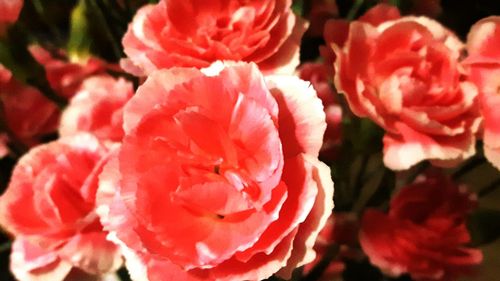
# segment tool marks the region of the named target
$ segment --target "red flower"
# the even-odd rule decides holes
[[[71,267],[76,267],[91,274],[98,274],[116,270],[121,264],[121,256],[117,247],[106,239],[107,234],[102,229],[95,211],[95,198],[98,182],[97,177],[102,169],[103,162],[109,150],[90,135],[83,134],[62,139],[35,147],[21,158],[14,169],[8,188],[0,198],[0,224],[17,238],[27,242],[19,241],[12,254],[12,262],[16,264],[12,272],[20,277],[27,274],[35,279],[49,273],[49,280],[57,280],[62,273],[48,265],[54,263],[62,270],[67,270]],[[47,270],[34,270],[33,256],[40,256],[38,266]]]
[[[451,280],[464,273],[482,261],[482,254],[479,250],[466,247],[471,240],[466,226],[466,217],[476,205],[476,197],[466,191],[465,187],[456,185],[443,175],[429,175],[420,178],[414,183],[402,189],[396,197],[391,201],[389,213],[385,214],[377,210],[367,210],[363,216],[360,237],[361,246],[370,259],[371,263],[381,268],[386,273],[393,276],[409,273],[414,280]]]
[[[54,91],[59,95],[63,97],[70,98],[77,92],[82,82],[87,78],[93,75],[104,73],[105,69],[110,67],[104,61],[90,56],[87,60],[80,62],[68,62],[63,52],[59,52],[60,58],[53,57],[48,51],[37,45],[31,45],[29,50],[33,57],[45,68],[47,80]]]
[[[337,56],[335,82],[338,91],[344,93],[353,112],[360,117],[368,117],[386,130],[384,141],[384,162],[389,168],[397,170],[407,169],[423,160],[430,160],[437,165],[451,166],[475,154],[475,135],[479,122],[477,103],[477,90],[473,83],[467,81],[462,67],[458,61],[464,49],[463,44],[449,31],[437,22],[424,17],[405,17],[400,19],[386,22],[376,27],[362,22],[353,22],[350,26],[349,37],[344,47],[333,45]]]
[[[121,141],[123,134],[122,123],[123,125],[123,107],[127,101],[131,98],[134,92],[132,83],[129,82],[122,78],[116,79],[110,76],[104,75],[90,77],[83,81],[79,90],[71,100],[68,106],[64,111],[61,118],[61,122],[59,130],[61,136],[67,136],[75,134],[79,132],[90,132],[100,139],[117,142]]]
[[[13,77],[11,72],[0,64],[0,105],[2,108],[0,115],[5,122],[10,132],[20,141],[29,146],[39,143],[43,136],[56,131],[58,123],[60,112],[56,105],[49,100],[35,88],[28,86],[22,84]]]
[[[475,82],[479,89],[479,96],[481,108],[481,114],[483,118],[483,132],[484,152],[487,159],[496,167],[500,170],[500,70],[500,50],[498,46],[500,45],[500,17],[496,16],[483,19],[477,23],[472,27],[468,37],[467,48],[469,56],[466,60],[467,65],[469,65],[471,70],[470,79]]]
[[[329,167],[317,160],[326,124],[321,102],[309,84],[293,76],[269,76],[266,81],[255,64],[238,63],[224,66],[221,62],[201,71],[194,68],[174,68],[152,73],[125,107],[124,114],[125,137],[120,148],[104,169],[98,194],[100,220],[123,247],[130,274],[144,273],[151,280],[262,280],[277,272],[282,276],[289,277],[293,269],[314,260],[313,244],[320,230],[331,213],[333,190]]]
[[[24,0],[0,0],[0,34],[2,34],[6,26],[9,24],[16,22],[22,9]]]
[[[124,69],[138,76],[148,75],[154,70],[179,66],[203,68],[218,60],[227,60],[253,62],[257,63],[262,72],[286,72],[291,74],[299,63],[299,47],[302,34],[305,30],[305,22],[294,15],[291,9],[291,0],[246,1],[198,0],[187,0],[183,1],[161,0],[157,5],[145,5],[137,13],[123,39],[124,50],[128,57],[122,64]]]

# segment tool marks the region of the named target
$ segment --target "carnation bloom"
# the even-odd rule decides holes
[[[0,0],[0,34],[2,33],[6,25],[9,24],[16,22],[23,6],[23,0]]]
[[[57,106],[36,89],[22,84],[14,78],[11,72],[0,64],[0,105],[1,107],[0,116],[5,122],[11,134],[19,141],[29,146],[39,143],[43,136],[56,131],[57,125],[59,118],[60,112]]]
[[[405,17],[400,19],[386,22],[376,27],[370,24],[361,22],[353,22],[350,26],[349,36],[344,47],[333,46],[337,56],[335,83],[339,92],[344,93],[353,112],[360,117],[368,117],[386,130],[384,138],[384,162],[389,168],[397,170],[407,169],[423,160],[430,160],[437,165],[451,166],[475,154],[475,134],[477,130],[479,118],[476,98],[477,90],[473,83],[467,81],[462,67],[459,62],[464,46],[453,34],[437,22],[424,17]]]
[[[95,275],[87,273],[74,267],[68,262],[62,259],[54,251],[46,251],[21,237],[17,237],[12,246],[12,252],[10,260],[10,269],[18,280],[25,281],[98,281],[121,281],[114,273],[103,275]]]
[[[218,60],[228,60],[254,62],[258,64],[261,71],[270,72],[285,72],[291,74],[299,63],[299,47],[302,34],[305,30],[306,23],[295,15],[290,8],[292,0],[241,1],[233,0],[226,1],[218,0],[207,1],[203,0],[188,0],[184,1],[162,0],[157,5],[147,5],[138,10],[123,39],[124,52],[128,55],[128,59],[122,61],[123,68],[131,73],[140,76],[148,75],[154,70],[179,66],[203,68]]]
[[[59,95],[66,98],[71,98],[78,90],[82,82],[87,78],[91,76],[103,73],[108,66],[107,66],[105,62],[94,57],[90,57],[84,60],[73,62],[68,61],[65,55],[61,50],[57,52],[58,57],[54,57],[50,52],[37,45],[33,45],[28,48],[31,54],[45,69],[47,79],[52,89]]]
[[[73,266],[91,274],[99,274],[115,270],[122,264],[119,249],[111,242],[107,241],[94,209],[96,191],[98,182],[97,177],[101,170],[103,161],[108,154],[108,149],[101,144],[91,135],[84,134],[62,139],[35,147],[22,157],[15,167],[7,190],[0,198],[0,225],[18,239],[13,250],[11,260],[15,265],[11,270],[22,280],[38,280],[43,277],[56,281],[61,280]],[[30,270],[39,265],[46,270]],[[21,278],[25,273],[34,278]],[[39,259],[32,260],[35,256],[40,256]]]
[[[338,102],[336,97],[337,93],[333,89],[329,81],[330,77],[328,71],[328,67],[322,63],[303,63],[297,70],[299,78],[311,82],[311,84],[317,93],[318,97],[322,100],[326,117],[327,127],[324,136],[323,145],[320,152],[320,158],[326,160],[331,160],[335,159],[337,146],[340,144],[341,138],[342,109]]]
[[[59,131],[61,136],[66,136],[75,134],[79,132],[90,132],[100,139],[117,142],[121,141],[123,134],[122,124],[123,107],[127,101],[131,98],[134,92],[132,83],[122,78],[116,79],[110,76],[104,75],[94,76],[84,80],[79,90],[71,100],[68,106],[62,114]]]
[[[473,26],[468,36],[467,49],[469,55],[465,62],[470,66],[471,73],[470,78],[479,88],[480,96],[481,114],[483,118],[483,132],[484,152],[487,159],[500,170],[500,68],[500,17],[496,16],[483,19]]]
[[[388,214],[372,209],[366,211],[363,217],[360,235],[360,242],[363,249],[370,259],[371,263],[379,267],[386,273],[393,276],[409,273],[414,280],[456,280],[457,276],[467,272],[482,261],[482,254],[480,250],[467,247],[470,237],[466,225],[466,216],[474,209],[477,204],[476,196],[467,192],[465,186],[458,186],[445,176],[438,174],[430,174],[420,177],[412,184],[405,187],[392,199]]]
[[[334,73],[333,64],[336,58],[335,54],[331,46],[335,43],[339,48],[343,47],[347,39],[349,32],[350,21],[343,19],[331,19],[326,22],[324,26],[323,35],[326,45],[324,46],[320,46],[320,52],[332,76]],[[368,23],[377,26],[387,21],[397,19],[401,17],[398,9],[394,6],[386,4],[378,4],[370,9],[358,19],[358,21]]]
[[[219,62],[201,71],[195,68],[174,68],[152,73],[125,107],[124,114],[125,135],[121,146],[105,167],[100,179],[98,198],[98,212],[105,227],[123,248],[129,270],[135,280],[262,280],[279,271],[280,276],[289,277],[293,269],[313,260],[315,256],[312,248],[317,235],[329,216],[333,205],[333,185],[328,167],[317,159],[326,125],[321,103],[310,84],[293,76],[268,76],[265,81],[255,64],[240,63],[223,65]]]

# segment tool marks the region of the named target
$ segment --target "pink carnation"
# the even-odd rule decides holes
[[[180,1],[162,0],[157,5],[145,5],[136,14],[123,39],[124,50],[129,58],[121,63],[124,69],[138,76],[148,75],[154,70],[179,66],[203,68],[207,67],[213,62],[219,60],[226,60],[255,62],[263,72],[286,72],[291,74],[299,62],[299,48],[301,36],[305,30],[305,22],[295,15],[290,8],[292,0],[251,1],[191,0]]]
[[[483,118],[483,131],[484,153],[488,160],[496,167],[500,170],[500,68],[500,17],[496,16],[483,19],[473,26],[468,36],[467,47],[469,56],[465,62],[471,67],[471,80],[476,83],[479,89],[480,95],[481,114]]]
[[[122,124],[123,107],[127,101],[131,98],[134,92],[132,83],[122,78],[116,79],[110,76],[102,75],[89,78],[84,80],[79,90],[71,100],[68,106],[62,114],[59,131],[61,136],[73,135],[79,132],[90,132],[100,139],[117,142],[121,141],[123,134]]]
[[[114,273],[102,275],[89,274],[79,269],[74,267],[68,262],[62,259],[54,251],[46,251],[37,246],[32,244],[22,237],[18,237],[13,243],[12,248],[12,253],[10,259],[10,268],[16,278],[22,281],[121,281]]]
[[[326,125],[321,103],[310,84],[293,76],[270,76],[265,80],[255,64],[240,63],[225,65],[219,62],[204,70],[192,68],[175,68],[152,73],[125,107],[124,114],[125,137],[121,146],[105,167],[101,176],[98,195],[99,213],[103,224],[123,247],[129,270],[139,280],[262,280],[277,272],[280,276],[289,277],[293,269],[311,261],[315,258],[313,247],[317,235],[331,213],[333,189],[329,168],[317,159]]]
[[[330,19],[324,24],[323,35],[326,45],[324,46],[320,46],[320,53],[329,69],[330,74],[333,76],[334,72],[333,66],[336,56],[331,46],[334,44],[341,48],[343,47],[348,38],[350,22],[344,19]],[[372,25],[377,26],[387,21],[397,19],[401,17],[398,9],[392,5],[384,4],[378,4],[370,9],[358,19],[358,21],[368,23]]]
[[[0,198],[0,225],[20,240],[15,241],[11,258],[13,265],[13,272],[21,278],[25,274],[30,277],[22,280],[38,280],[43,277],[47,280],[61,280],[72,267],[76,267],[90,274],[100,274],[116,270],[122,263],[120,252],[114,244],[106,240],[106,236],[95,212],[95,197],[98,183],[97,178],[109,150],[101,144],[93,136],[85,134],[62,139],[35,147],[21,158],[14,169],[8,188]],[[40,270],[29,270],[37,267]]]
[[[384,162],[389,168],[397,170],[407,169],[423,160],[431,160],[434,164],[451,166],[475,154],[475,134],[477,130],[479,118],[477,110],[477,90],[473,83],[467,81],[462,67],[458,61],[465,47],[453,34],[437,22],[424,17],[405,17],[400,19],[386,22],[378,26],[360,22],[353,22],[350,26],[349,36],[344,47],[333,45],[337,56],[335,81],[338,91],[344,93],[353,112],[360,117],[368,117],[386,130],[384,141]]]

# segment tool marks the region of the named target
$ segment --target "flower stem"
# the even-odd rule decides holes
[[[496,180],[489,185],[479,191],[478,194],[479,197],[483,197],[493,192],[498,188],[500,187],[500,178]]]
[[[10,249],[12,245],[12,241],[7,241],[9,242],[6,242],[0,245],[0,253],[2,253],[9,250]]]
[[[346,19],[350,21],[354,20],[354,19],[357,15],[359,11],[359,10],[364,3],[364,0],[355,0],[355,1],[353,5],[347,15]]]
[[[453,173],[452,178],[455,180],[457,180],[468,173],[485,163],[485,158],[483,157],[476,157],[478,158],[474,158],[467,162]]]

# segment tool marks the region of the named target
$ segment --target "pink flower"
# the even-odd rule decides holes
[[[121,141],[123,134],[122,123],[123,125],[123,107],[127,101],[131,98],[134,92],[133,85],[129,82],[122,78],[116,79],[110,76],[102,75],[91,77],[83,81],[80,89],[72,99],[62,115],[59,131],[61,136],[66,136],[75,134],[79,132],[90,132],[100,139],[117,142]]]
[[[435,174],[429,174],[424,177],[418,178],[416,182],[402,189],[391,201],[389,213],[385,214],[377,210],[367,210],[363,216],[360,237],[361,246],[370,259],[371,263],[379,267],[386,273],[393,276],[409,273],[414,280],[456,280],[457,276],[468,272],[482,261],[482,254],[480,250],[467,247],[470,237],[466,225],[466,217],[476,205],[476,197],[466,191],[465,187],[456,185],[443,175]]]
[[[59,95],[66,98],[71,98],[78,90],[82,82],[87,78],[93,75],[105,73],[106,68],[110,67],[103,61],[94,57],[89,57],[87,60],[79,62],[72,62],[68,61],[65,55],[61,50],[57,52],[58,57],[54,57],[51,53],[36,44],[29,47],[30,54],[45,68],[47,80],[54,91]]]
[[[0,0],[0,34],[4,32],[3,31],[7,25],[16,22],[23,6],[23,0]]]
[[[26,145],[31,146],[38,143],[43,136],[56,131],[57,125],[59,118],[60,112],[56,105],[49,100],[36,89],[22,84],[13,77],[11,72],[0,64],[0,104],[1,108],[0,115],[5,122],[10,132],[13,136]]]
[[[115,274],[97,275],[89,274],[74,267],[69,263],[60,258],[55,252],[47,252],[40,248],[30,243],[25,239],[18,237],[13,243],[12,248],[12,252],[10,260],[10,268],[16,278],[22,281],[121,281]]]
[[[322,101],[326,117],[327,126],[323,140],[323,145],[320,152],[320,159],[331,160],[335,159],[337,146],[340,144],[341,138],[342,109],[338,103],[336,96],[337,94],[333,89],[329,81],[330,77],[328,71],[328,67],[322,63],[305,63],[298,68],[298,75],[301,80],[310,81],[318,96]]]
[[[500,170],[500,65],[500,50],[498,47],[500,43],[500,17],[496,16],[483,19],[473,26],[468,36],[467,47],[469,55],[465,62],[470,66],[471,71],[470,78],[478,87],[480,92],[479,96],[481,108],[481,114],[483,118],[483,132],[484,151],[486,158],[496,167]]]
[[[98,182],[97,177],[108,154],[108,149],[101,144],[91,135],[84,134],[62,139],[35,147],[21,158],[14,169],[8,188],[0,198],[0,225],[19,239],[13,250],[12,261],[15,265],[14,273],[20,275],[25,271],[36,280],[48,273],[47,280],[56,280],[72,267],[76,267],[90,274],[99,274],[116,270],[122,263],[120,252],[114,244],[105,239],[107,233],[103,231],[95,211],[95,198]],[[35,267],[46,268],[47,270],[29,270]]]
[[[336,56],[331,46],[334,44],[341,48],[343,47],[348,37],[350,22],[344,19],[331,19],[326,22],[324,26],[323,35],[326,45],[320,47],[320,53],[329,69],[329,72],[333,77],[334,73],[333,65],[336,59]],[[401,16],[398,9],[392,5],[384,4],[378,4],[370,9],[358,19],[358,21],[368,23],[377,26],[387,21],[399,19]]]
[[[386,130],[384,141],[384,163],[390,168],[396,170],[407,169],[423,160],[429,160],[438,165],[451,166],[475,154],[475,135],[479,121],[476,98],[477,90],[473,83],[467,81],[459,61],[464,46],[452,33],[435,21],[424,17],[405,17],[400,19],[386,22],[376,27],[362,22],[353,22],[350,27],[349,37],[344,47],[334,46],[337,57],[335,82],[338,91],[344,93],[353,112],[360,117],[368,117]]]
[[[19,280],[26,281],[57,281],[64,280],[71,270],[72,266],[70,263],[64,261],[54,252],[47,252],[33,244],[22,238],[16,238],[12,246],[12,252],[10,260],[10,268],[15,277]]]
[[[270,76],[265,80],[255,64],[238,63],[227,65],[217,62],[208,69],[174,68],[153,73],[124,108],[125,137],[120,148],[107,164],[101,176],[98,197],[99,213],[103,224],[123,247],[130,273],[136,275],[135,280],[257,280],[264,279],[279,271],[280,276],[289,277],[293,269],[314,260],[313,246],[317,235],[331,213],[333,189],[329,168],[317,159],[326,125],[321,103],[313,89],[305,82],[293,76]]]
[[[154,70],[179,66],[203,68],[218,60],[227,60],[253,62],[257,63],[262,72],[284,72],[291,74],[299,62],[299,50],[300,40],[306,26],[305,22],[294,15],[291,9],[291,0],[249,1],[231,1],[214,0],[210,1],[192,0],[181,1],[161,0],[157,5],[145,5],[136,14],[123,39],[124,50],[129,59],[122,61],[123,68],[129,72],[139,76],[149,75]]]

